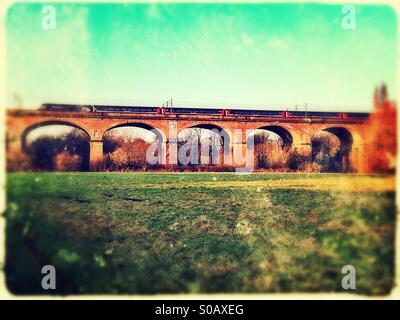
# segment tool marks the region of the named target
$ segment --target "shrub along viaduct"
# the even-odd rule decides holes
[[[227,137],[224,141],[233,152],[246,152],[246,130],[265,129],[273,132],[281,137],[286,147],[297,151],[305,157],[311,159],[312,151],[311,141],[314,135],[321,131],[327,131],[339,137],[343,158],[343,170],[363,173],[367,170],[367,149],[365,143],[369,131],[368,118],[336,117],[281,117],[230,115],[178,114],[168,113],[164,114],[148,113],[96,112],[67,111],[27,110],[7,110],[7,151],[24,151],[27,135],[36,128],[48,125],[67,125],[81,129],[88,135],[90,142],[90,159],[91,169],[99,161],[103,160],[103,139],[106,132],[117,127],[129,126],[138,127],[151,130],[155,130],[165,149],[171,148],[171,144],[176,142],[170,135],[172,125],[178,133],[187,128],[196,128],[217,129],[226,133]],[[244,166],[244,163],[234,163],[233,166]],[[233,134],[239,131],[243,132],[242,136]]]

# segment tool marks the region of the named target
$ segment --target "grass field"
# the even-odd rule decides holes
[[[7,241],[6,272],[8,287],[13,293],[28,293],[49,294],[41,289],[41,266],[48,264],[55,265],[57,272],[57,293],[127,293],[150,294],[158,293],[341,292],[341,267],[351,263],[357,270],[357,294],[387,294],[394,284],[394,233],[395,227],[394,178],[330,174],[260,174],[244,175],[208,173],[200,174],[112,173],[8,173],[7,198]]]

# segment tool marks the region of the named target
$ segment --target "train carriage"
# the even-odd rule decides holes
[[[229,116],[271,117],[274,118],[314,118],[357,119],[367,119],[370,113],[360,112],[334,112],[312,111],[289,111],[267,110],[239,109],[209,108],[174,107],[164,108],[166,107],[139,106],[121,106],[99,105],[84,105],[62,104],[45,103],[41,106],[40,110],[53,111],[82,112],[103,112],[126,113],[136,113],[159,114],[164,115],[168,114],[187,115],[218,115],[222,117]]]

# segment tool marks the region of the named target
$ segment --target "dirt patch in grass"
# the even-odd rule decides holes
[[[141,202],[145,200],[141,199],[135,198],[125,197],[127,198],[122,198],[123,200],[133,202]]]

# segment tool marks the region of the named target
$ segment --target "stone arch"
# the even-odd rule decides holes
[[[296,139],[294,138],[296,138],[291,131],[290,131],[286,128],[280,125],[264,125],[266,126],[261,126],[254,129],[253,131],[256,130],[265,130],[273,132],[281,138],[283,142],[283,148],[289,149],[293,146]]]
[[[221,164],[230,165],[232,162],[232,153],[233,133],[228,129],[226,129],[217,124],[210,122],[205,123],[196,123],[180,128],[177,134],[177,139],[181,135],[184,130],[197,128],[210,130],[216,133],[221,137],[222,143],[222,156],[219,160]]]
[[[83,126],[72,121],[58,120],[46,120],[31,124],[23,130],[20,136],[20,150],[25,153],[28,153],[27,138],[30,133],[35,130],[41,128],[48,126],[66,126],[77,129],[81,131],[87,136],[88,140],[80,154],[81,160],[80,170],[86,171],[89,170],[90,162],[90,145],[91,135],[89,130]],[[86,150],[86,144],[88,149]]]
[[[211,130],[218,130],[220,134],[225,135],[221,137],[224,138],[226,137],[228,141],[228,145],[230,145],[232,141],[232,132],[231,132],[227,129],[223,128],[219,125],[211,123],[200,123],[196,124],[193,124],[189,126],[182,128],[179,130],[178,135],[179,136],[183,130],[194,128],[204,129]]]
[[[76,122],[61,120],[46,120],[44,121],[38,122],[30,125],[26,128],[24,130],[21,135],[20,139],[21,143],[21,147],[22,151],[26,151],[26,139],[29,133],[38,128],[47,126],[56,125],[62,125],[69,126],[74,128],[79,129],[86,133],[91,140],[93,138],[92,137],[89,130],[80,124],[74,123]]]
[[[286,168],[287,164],[287,156],[296,145],[300,139],[297,134],[292,128],[288,128],[279,124],[273,123],[272,124],[262,125],[256,127],[246,136],[246,152],[250,152],[252,155],[252,160],[255,168],[262,169],[276,169],[280,170]],[[254,138],[254,137],[258,130],[265,130],[273,133],[272,138],[269,134],[267,141],[263,138],[260,140]],[[280,141],[276,138],[279,137]]]
[[[104,137],[107,132],[114,129],[118,128],[127,127],[133,127],[145,129],[150,131],[154,133],[157,137],[158,138],[160,138],[160,142],[164,144],[167,139],[165,133],[160,129],[152,125],[148,124],[144,122],[122,122],[124,123],[119,123],[109,127],[105,129],[101,136],[102,141]]]
[[[358,146],[362,140],[360,134],[355,130],[346,126],[330,125],[326,125],[319,128],[312,135],[311,139],[316,136],[319,132],[327,132],[332,134],[338,138],[340,143],[339,148],[334,157],[336,162],[337,162],[335,171],[345,172],[358,171],[358,160],[355,152],[356,150],[358,154],[358,149],[355,149],[354,146]]]
[[[333,130],[336,128],[340,128],[346,131],[351,134],[353,143],[353,145],[359,144],[363,144],[364,142],[364,138],[362,132],[357,126],[339,125],[323,125],[319,127],[318,128],[318,129],[314,131],[313,135],[319,131],[324,131]]]
[[[147,123],[143,122],[121,122],[123,123],[118,123],[111,126],[107,128],[102,132],[101,139],[101,154],[103,157],[103,147],[105,135],[110,131],[114,129],[120,128],[127,127],[139,128],[147,130],[155,134],[156,138],[156,142],[152,143],[147,151],[154,156],[151,161],[148,157],[146,160],[151,164],[166,164],[166,148],[167,138],[165,134],[161,129]],[[100,158],[100,150],[96,151],[97,155],[93,155],[93,158]],[[147,152],[146,155],[147,158]]]

